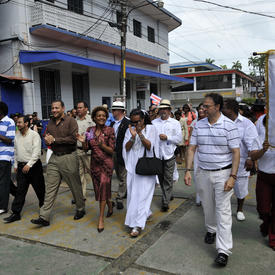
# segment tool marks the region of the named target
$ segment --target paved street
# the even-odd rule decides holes
[[[110,218],[105,220],[105,229],[103,233],[99,234],[96,229],[97,224],[98,206],[94,199],[92,187],[89,185],[88,198],[86,204],[87,214],[84,218],[78,221],[73,220],[74,209],[71,205],[71,195],[66,185],[62,184],[54,209],[50,227],[38,228],[30,223],[30,219],[36,217],[38,212],[38,204],[31,188],[28,194],[21,221],[6,225],[1,221],[0,226],[0,240],[1,244],[0,253],[0,274],[123,274],[254,274],[274,274],[275,267],[274,258],[275,254],[267,245],[267,240],[261,237],[258,231],[259,221],[256,214],[255,205],[255,176],[250,179],[250,193],[246,204],[245,211],[247,218],[245,222],[237,222],[235,216],[235,198],[232,199],[233,209],[233,230],[234,246],[233,253],[226,268],[222,269],[216,267],[212,262],[216,254],[215,245],[206,245],[203,241],[205,232],[203,224],[203,216],[201,207],[197,207],[194,202],[194,187],[189,188],[184,185],[182,179],[184,170],[180,170],[180,181],[175,186],[175,198],[168,213],[159,212],[160,200],[160,188],[156,188],[155,194],[152,206],[153,220],[148,223],[146,229],[138,239],[129,239],[127,229],[123,226],[125,210],[119,211],[115,209],[114,215]],[[117,189],[117,182],[114,175],[113,190]],[[1,219],[8,215],[2,215]]]

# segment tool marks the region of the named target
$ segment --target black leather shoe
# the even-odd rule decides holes
[[[161,212],[167,212],[169,210],[169,206],[167,204],[163,204],[161,208]]]
[[[22,219],[21,218],[20,214],[16,214],[14,213],[12,214],[8,217],[4,218],[4,221],[7,223],[11,223],[15,221]]]
[[[120,210],[124,208],[124,206],[122,202],[121,201],[117,201],[116,204],[117,209]]]
[[[218,253],[218,254],[215,260],[215,263],[218,264],[218,265],[223,267],[227,265],[228,259],[228,255],[227,255],[223,253]]]
[[[71,204],[76,204],[76,202],[77,201],[73,200],[72,199]]]
[[[77,210],[75,216],[74,215],[74,220],[78,220],[82,218],[86,213],[85,210],[80,210],[82,211]]]
[[[205,240],[204,238],[205,243],[209,244],[213,244],[215,241],[216,233],[213,233],[207,232],[205,236]]]
[[[33,219],[30,221],[34,224],[44,226],[48,226],[51,224],[49,222],[45,220],[40,217],[37,219]]]

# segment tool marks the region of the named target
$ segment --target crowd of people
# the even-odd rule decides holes
[[[92,180],[96,200],[99,204],[99,214],[97,228],[99,233],[104,231],[105,210],[107,205],[106,218],[112,217],[115,207],[119,210],[124,209],[124,200],[128,199],[125,223],[130,229],[130,236],[134,238],[140,235],[147,222],[152,216],[151,205],[156,184],[160,185],[162,193],[161,200],[161,211],[166,212],[173,197],[173,183],[178,179],[177,164],[185,163],[185,185],[190,186],[193,177],[196,188],[196,205],[202,205],[205,219],[206,234],[203,240],[208,244],[212,244],[216,241],[217,256],[214,261],[221,266],[226,266],[233,245],[231,228],[232,224],[231,197],[235,193],[238,203],[236,216],[238,221],[245,221],[244,204],[245,198],[248,194],[248,182],[250,174],[257,169],[257,210],[263,222],[259,228],[263,236],[269,236],[269,244],[275,251],[275,152],[269,144],[265,136],[266,115],[259,116],[255,126],[255,120],[250,111],[241,109],[237,101],[233,99],[224,99],[220,94],[212,93],[206,95],[203,102],[196,109],[190,104],[186,104],[173,113],[171,103],[168,99],[162,99],[159,105],[151,105],[148,112],[140,109],[133,109],[127,118],[124,102],[114,101],[110,112],[107,105],[95,107],[89,114],[87,103],[80,101],[72,111],[65,113],[65,104],[60,100],[52,101],[52,116],[42,137],[42,127],[36,113],[29,115],[13,114],[12,119],[8,117],[8,107],[4,102],[0,102],[0,215],[8,212],[9,192],[14,196],[11,208],[12,214],[3,220],[8,224],[21,219],[21,215],[29,185],[32,185],[39,201],[39,216],[30,222],[40,226],[49,226],[52,209],[62,180],[66,182],[70,189],[76,209],[74,219],[79,220],[86,214],[85,203],[87,197],[86,186]],[[146,158],[158,160],[161,165],[161,172],[157,174],[137,171],[137,166],[140,160]],[[41,136],[48,147],[46,179],[44,179],[41,159]],[[113,169],[120,184],[112,201],[112,183]],[[17,187],[11,180],[11,170],[13,164],[16,175]]]

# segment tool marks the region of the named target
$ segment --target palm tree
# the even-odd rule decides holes
[[[227,65],[221,65],[219,66],[223,69],[228,69]]]
[[[261,55],[261,56],[250,57],[248,60],[248,66],[252,68],[254,76],[263,76],[265,71],[265,55]]]
[[[232,64],[232,69],[241,70],[242,68],[241,62],[238,60],[236,62],[232,62],[233,66]]]
[[[212,64],[216,61],[215,60],[210,58],[206,58],[205,62],[211,64]]]

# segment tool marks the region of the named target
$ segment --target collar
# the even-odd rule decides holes
[[[124,118],[123,116],[123,118],[119,120],[115,120],[115,123],[120,123]]]
[[[207,117],[207,124],[210,126],[218,125],[223,123],[225,118],[225,117],[220,111],[220,117],[219,118],[215,123],[211,125],[208,119]]]
[[[84,119],[80,119],[78,115],[76,118],[76,120],[81,120],[79,121],[86,120],[88,118],[88,114],[87,114],[82,118]]]
[[[241,121],[241,123],[244,119],[244,118],[239,112],[238,115],[234,122]]]

